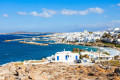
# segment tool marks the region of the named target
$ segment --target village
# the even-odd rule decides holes
[[[120,44],[120,34],[119,36],[120,32],[120,28],[112,28],[114,29],[110,29],[103,31],[90,32],[86,30],[83,31],[85,32],[77,32],[63,33],[56,33],[49,35],[46,36],[50,36],[50,40],[53,40],[57,42],[55,43],[72,43],[70,42],[74,43],[72,42],[76,43],[74,42],[80,43],[85,42],[83,43],[94,42],[92,43],[99,41],[100,40],[105,42],[112,43]]]

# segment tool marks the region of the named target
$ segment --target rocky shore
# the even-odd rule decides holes
[[[106,45],[106,44],[100,42],[92,43],[83,43],[85,42],[77,43],[78,42],[74,43],[66,43],[68,42],[61,43],[57,43],[56,41],[56,44],[63,44],[76,45],[88,46],[97,47],[101,47],[112,48],[117,50],[120,51],[120,48],[110,45]]]
[[[120,51],[120,48],[118,48],[114,46],[111,44],[106,44],[101,42],[98,42],[94,43],[82,43],[77,45],[91,46],[102,47],[107,47],[116,49]]]
[[[43,64],[33,65],[31,64],[25,65],[21,62],[12,62],[0,67],[0,80],[120,80],[120,68],[113,67],[109,69],[104,69],[98,66],[97,64],[92,66],[73,65],[71,65],[64,63],[51,63]]]
[[[32,42],[20,41],[18,42],[20,43],[31,44],[37,45],[48,46],[48,44],[42,43]]]

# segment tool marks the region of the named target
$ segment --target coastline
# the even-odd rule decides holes
[[[83,46],[87,46],[95,48],[99,48],[100,50],[105,51],[109,53],[110,53],[111,56],[114,56],[120,54],[120,48],[113,47],[109,47],[99,46],[85,45],[83,42],[82,44],[76,43],[60,43],[63,44],[74,45],[78,45],[78,46],[82,45]]]
[[[65,80],[72,79],[70,80],[80,79],[78,78],[85,80],[83,79],[95,80],[100,78],[101,79],[107,79],[105,80],[115,78],[117,77],[118,78],[117,73],[116,75],[115,70],[118,68],[113,66],[111,68],[106,70],[107,69],[102,68],[97,64],[95,64],[91,66],[87,65],[89,66],[77,65],[73,65],[66,63],[59,63],[61,62],[56,63],[52,62],[53,63],[37,64],[33,64],[29,63],[27,64],[23,64],[26,62],[26,63],[30,61],[39,63],[39,62],[41,63],[45,63],[41,61],[43,60],[30,60],[26,61],[21,62],[23,61],[12,62],[4,64],[1,67],[0,65],[1,76],[0,74],[0,79],[4,79],[3,80],[7,78],[10,79],[15,79],[17,78],[25,80],[23,79],[29,79],[29,78],[37,80],[37,79],[46,80],[52,79],[57,80],[55,79],[60,80],[61,80],[62,77]],[[106,50],[112,50],[110,49],[114,50],[113,48],[107,47],[90,46],[89,47],[99,48],[104,50],[108,49]],[[80,46],[81,45],[75,44],[67,44],[70,45],[76,45]],[[56,73],[59,74],[57,77]],[[108,75],[113,75],[112,77]],[[65,44],[67,43],[62,43]],[[67,76],[69,77],[64,77]],[[97,74],[96,72],[97,70]],[[7,73],[7,77],[6,75]],[[118,80],[120,79],[120,78],[118,79]],[[27,75],[28,74],[30,75]]]
[[[111,56],[117,55],[119,52],[120,54],[120,51],[114,48],[106,47],[93,46],[88,46],[86,47],[91,47],[100,49],[101,50],[110,52]],[[84,46],[86,45],[80,45],[77,43],[54,43],[57,44],[62,44],[73,45]],[[9,63],[1,64],[4,65],[12,62],[7,62]],[[16,61],[19,62],[23,62],[21,61]],[[115,52],[116,54],[114,54]],[[41,58],[40,60],[42,60]],[[116,52],[117,52],[118,53],[116,53]],[[32,60],[32,59],[31,58],[31,60]],[[29,61],[29,60],[28,59],[28,61]]]
[[[120,51],[115,48],[108,47],[104,47],[94,46],[88,46],[86,47],[91,47],[101,49],[99,50],[110,52],[111,56],[114,56],[118,54],[119,52],[120,54]],[[62,44],[73,45],[82,46],[86,46],[84,45],[75,44],[71,43],[73,44],[69,43],[70,44],[66,43],[54,43],[57,44]],[[20,62],[22,61],[18,61],[16,62]],[[115,52],[116,54],[113,53]],[[41,58],[40,60],[42,60]],[[9,63],[11,63],[10,61]],[[6,62],[5,64],[7,64]],[[116,53],[116,52],[117,52],[118,53]],[[4,64],[3,63],[3,65],[4,65]]]
[[[78,80],[82,79],[83,80],[97,80],[95,79],[100,80],[118,80],[120,79],[118,75],[117,77],[117,73],[116,71],[118,67],[112,67],[108,69],[105,69],[101,67],[97,64],[91,66],[75,65],[68,64],[60,62],[56,63],[39,64],[35,65],[35,64],[24,65],[23,62],[12,62],[10,63],[9,63],[1,67],[0,68],[0,79],[3,80],[19,80],[17,79],[22,80]]]

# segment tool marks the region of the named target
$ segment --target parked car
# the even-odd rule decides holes
[[[92,63],[95,63],[95,60],[92,60]]]
[[[79,58],[78,60],[73,61],[76,63],[81,63],[82,62]]]

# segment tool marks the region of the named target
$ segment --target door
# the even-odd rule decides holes
[[[65,57],[66,61],[68,58],[67,54]]]
[[[59,56],[57,56],[57,61],[59,61]]]
[[[76,56],[75,58],[77,61],[78,57],[78,56]]]

